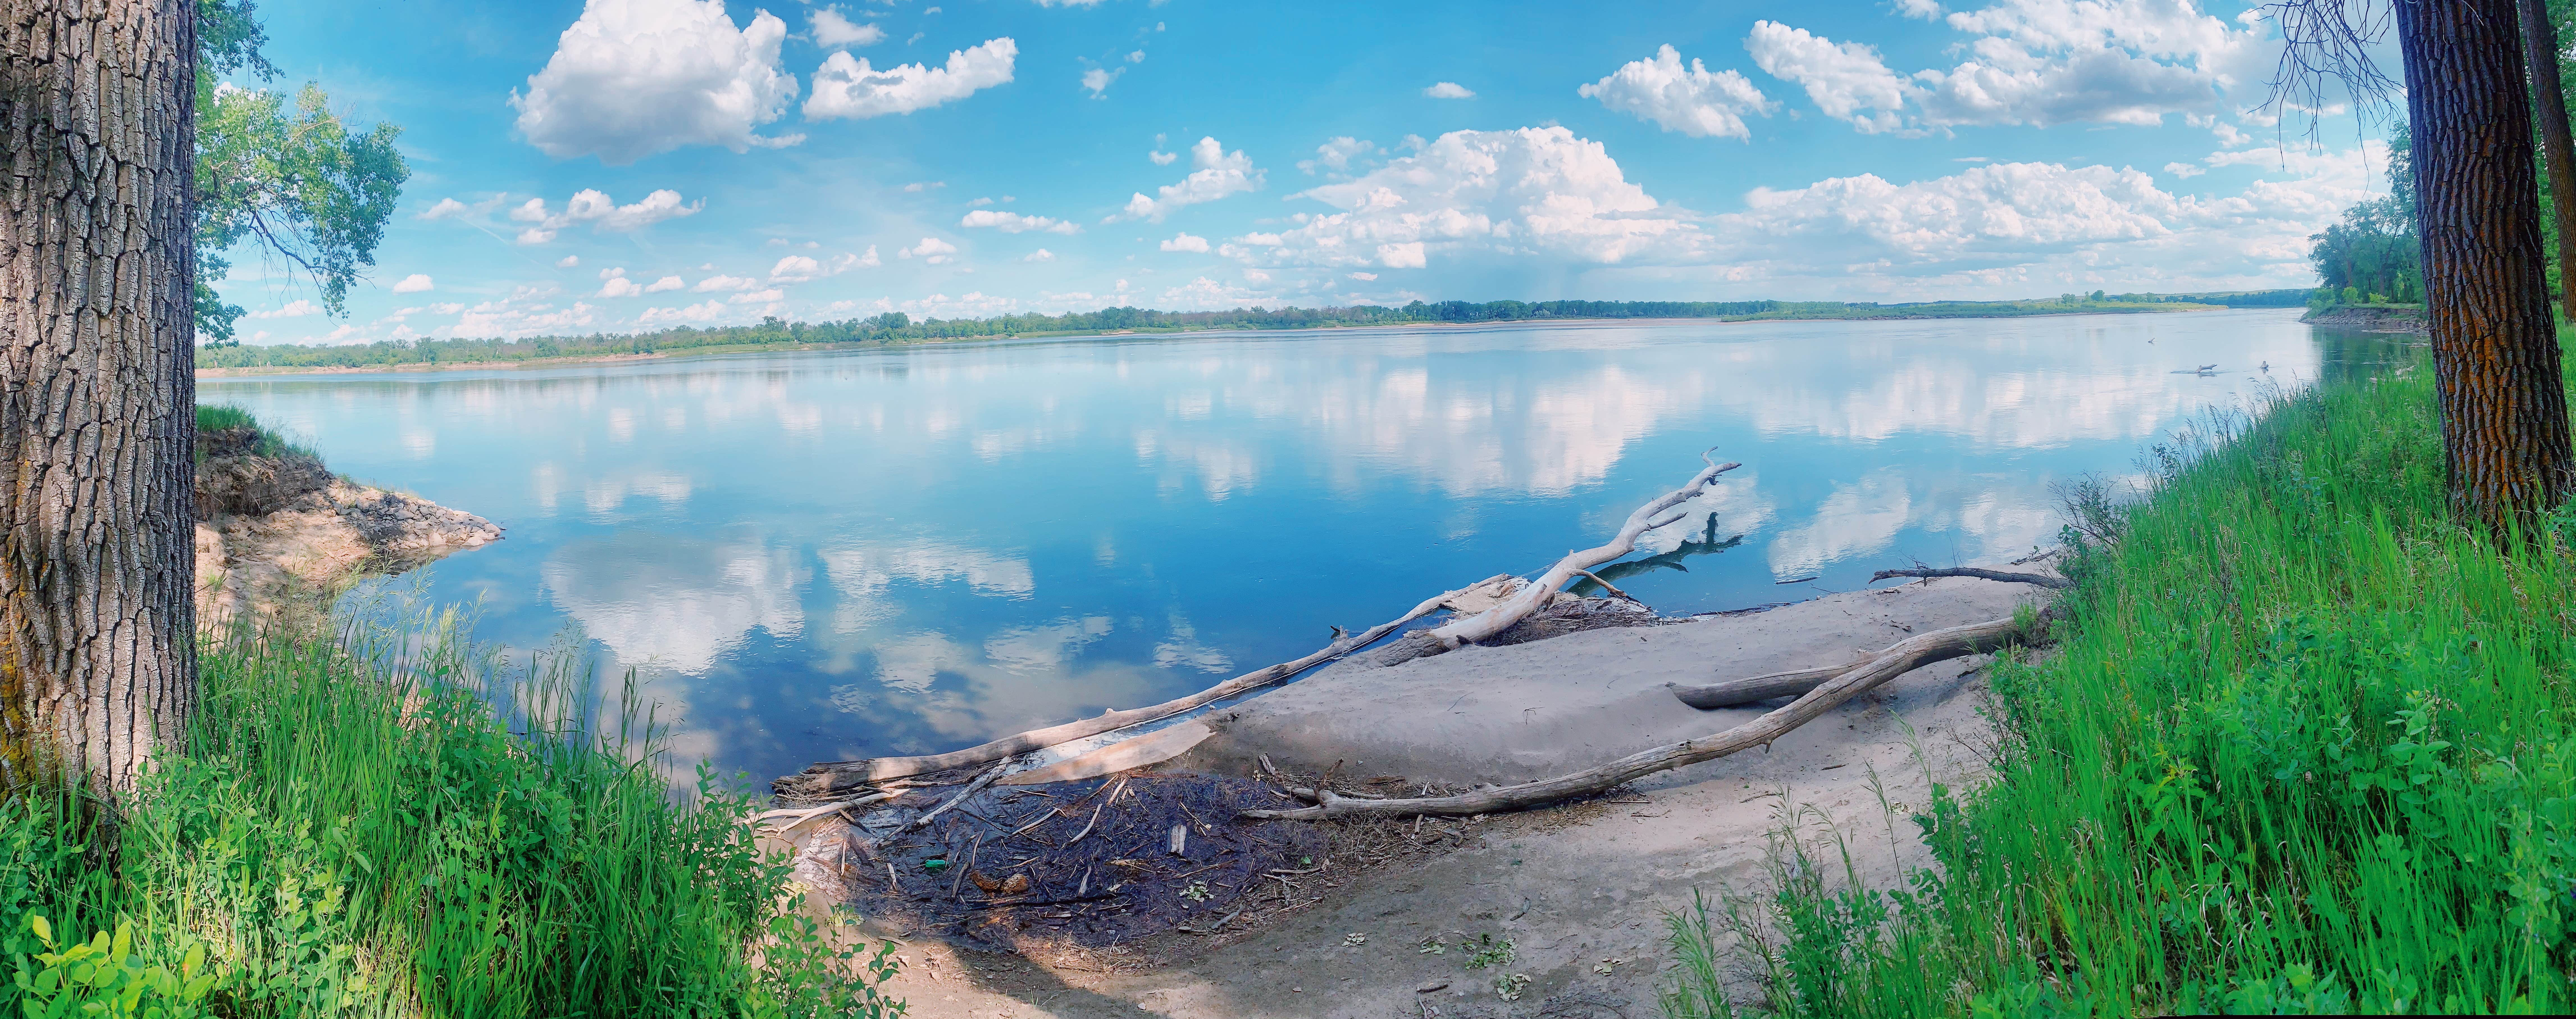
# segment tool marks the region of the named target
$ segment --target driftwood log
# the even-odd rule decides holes
[[[1695,686],[1667,684],[1677,698],[1689,706],[1705,710],[1739,706],[1779,697],[1803,694],[1851,667],[1844,665],[1798,670]],[[2071,588],[2071,581],[2055,576],[1971,568],[1919,568],[1878,571],[1872,581],[1903,577],[1965,577],[2030,584],[2052,589]],[[1972,639],[1962,637],[1947,646],[1925,648],[1920,665],[1984,652]]]
[[[1786,696],[1801,695],[1852,667],[1853,662],[1840,665],[1790,671],[1696,686],[1666,684],[1675,696],[1691,707],[1703,709],[1725,708]]]
[[[1322,649],[1302,658],[1249,672],[1194,694],[1149,707],[1105,712],[1099,716],[1021,733],[962,750],[933,755],[826,762],[809,765],[803,772],[773,780],[772,790],[784,797],[821,798],[878,781],[982,765],[1133,725],[1158,720],[1275,683],[1370,644],[1408,623],[1438,609],[1442,603],[1466,590],[1510,578],[1502,575],[1427,599],[1403,615],[1360,633],[1342,635]]]
[[[1609,790],[1640,777],[1725,756],[1771,742],[1866,691],[1925,664],[1957,655],[1948,652],[1962,646],[1989,653],[2016,644],[2035,646],[2046,642],[2051,613],[2044,610],[2026,619],[2016,616],[1929,632],[1902,641],[1865,662],[1851,666],[1789,704],[1736,727],[1696,739],[1646,750],[1600,767],[1533,782],[1486,788],[1455,796],[1397,799],[1363,799],[1337,795],[1326,788],[1290,791],[1316,803],[1306,808],[1242,811],[1243,818],[1267,820],[1312,820],[1364,816],[1471,815],[1527,809]]]
[[[1590,568],[1622,558],[1634,550],[1636,541],[1646,533],[1684,519],[1689,513],[1671,511],[1701,494],[1720,475],[1741,465],[1734,462],[1718,464],[1704,452],[1701,457],[1708,465],[1680,487],[1635,509],[1609,543],[1590,549],[1571,552],[1532,582],[1521,586],[1513,595],[1483,612],[1444,625],[1430,631],[1428,652],[1445,652],[1502,632],[1543,606],[1579,574],[1587,575]]]
[[[1961,577],[2030,584],[2053,589],[2072,588],[2072,582],[2065,578],[2042,574],[2010,572],[1968,567],[1946,568],[1914,567],[1916,568],[1881,570],[1872,575],[1872,582],[1898,578],[1924,578]]]

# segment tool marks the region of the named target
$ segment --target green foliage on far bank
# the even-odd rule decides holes
[[[589,703],[578,671],[554,666],[504,685],[443,628],[322,643],[263,641],[204,646],[202,701],[186,754],[161,762],[113,840],[96,823],[97,807],[59,792],[25,789],[0,800],[0,970],[0,1014],[11,1016],[701,1016],[760,1019],[900,1014],[877,990],[894,966],[890,954],[838,948],[814,922],[781,901],[787,867],[752,844],[743,819],[758,807],[724,793],[702,772],[694,801],[676,801],[658,771],[649,718],[631,711],[604,723],[571,706]],[[369,667],[401,652],[397,668]]]
[[[1713,912],[1715,925],[1756,934],[1750,966],[1766,975],[1771,1008],[1796,1017],[2565,1012],[2576,1006],[2576,513],[2562,510],[2532,544],[2503,548],[2455,524],[2448,510],[2431,371],[2420,362],[2396,377],[2336,384],[2278,403],[2262,420],[2153,450],[2154,492],[2125,512],[2093,516],[2117,541],[2088,543],[2074,560],[2060,647],[2037,664],[1999,664],[1991,674],[2005,736],[1990,786],[1907,807],[1938,864],[1898,891],[1863,890],[1827,848],[1781,863],[1772,889]],[[1684,965],[1675,1014],[1726,1015],[1703,966]],[[1694,914],[1676,924],[1685,963],[1716,951]]]
[[[1704,302],[1517,301],[1412,303],[1403,307],[1247,308],[1213,312],[1175,312],[1123,307],[1054,315],[1008,315],[982,319],[914,319],[899,311],[858,319],[809,323],[768,318],[756,325],[699,329],[685,326],[647,334],[505,339],[427,339],[340,346],[269,345],[198,349],[199,368],[352,368],[507,363],[578,357],[873,344],[877,345],[1025,337],[1216,330],[1256,330],[1599,319],[1707,318],[1731,321],[1786,319],[1889,319],[1997,317],[2077,313],[2177,311],[2203,307],[2296,307],[2306,298],[2304,289],[2217,294],[2067,294],[2053,300],[1896,304],[1774,301]]]

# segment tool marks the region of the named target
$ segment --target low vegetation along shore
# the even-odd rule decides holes
[[[0,801],[0,952],[17,972],[0,986],[0,1014],[35,1016],[647,1016],[808,1017],[894,1014],[876,990],[893,961],[846,947],[799,910],[784,862],[747,839],[743,819],[756,808],[701,774],[696,797],[676,802],[660,772],[648,718],[631,711],[604,722],[565,707],[587,701],[581,673],[560,665],[513,674],[465,649],[448,627],[426,626],[404,634],[344,633],[336,640],[248,639],[202,645],[202,700],[183,755],[162,761],[119,824],[88,799],[35,793]]]
[[[2129,510],[2098,518],[2110,542],[2086,540],[2057,651],[2040,662],[1998,667],[1994,684],[2008,734],[1991,785],[1938,797],[1912,816],[1939,863],[1903,889],[1858,888],[1830,845],[1781,862],[1773,888],[1730,896],[1673,923],[1686,970],[1669,1009],[1678,1016],[1734,1015],[1720,980],[1746,964],[1765,975],[1769,1009],[1791,1016],[2065,1016],[2194,1013],[2566,1012],[2576,999],[2576,693],[2576,514],[2563,508],[2523,545],[2466,530],[2448,508],[2432,372],[2422,363],[2392,378],[2341,385],[2281,402],[2260,422],[2152,451],[2156,491]]]
[[[686,326],[645,334],[495,339],[427,339],[338,346],[203,346],[196,356],[200,375],[264,374],[299,371],[420,370],[608,360],[682,353],[702,354],[1000,339],[1232,330],[1267,330],[1634,319],[1700,318],[1727,321],[1970,318],[2066,314],[2179,312],[2227,307],[2296,307],[2309,299],[2309,290],[2280,290],[2214,294],[2065,294],[2054,300],[1929,302],[1905,304],[1770,301],[1692,302],[1547,301],[1415,302],[1403,307],[1253,308],[1219,312],[1174,312],[1122,307],[1052,316],[1033,314],[974,319],[913,319],[901,311],[842,321],[791,322],[770,318],[757,325],[701,329]]]

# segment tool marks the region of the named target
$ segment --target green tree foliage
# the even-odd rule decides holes
[[[2421,259],[2417,225],[2415,191],[2408,136],[2402,125],[2391,140],[2388,170],[2390,186],[2388,195],[2358,203],[2346,210],[2343,221],[2312,237],[2310,257],[2323,281],[2323,288],[2345,303],[2358,303],[2374,296],[2405,303],[2421,301]]]
[[[226,276],[231,264],[222,254],[245,240],[289,262],[312,280],[328,313],[345,314],[346,292],[370,266],[409,170],[394,143],[401,129],[388,123],[357,132],[329,107],[327,94],[309,82],[289,101],[281,91],[239,89],[220,82],[223,75],[241,72],[269,81],[280,73],[259,51],[264,40],[252,0],[199,0],[199,40],[196,239],[199,268],[195,297],[197,331],[214,344],[234,344],[234,326],[244,309],[223,303],[210,284]]]

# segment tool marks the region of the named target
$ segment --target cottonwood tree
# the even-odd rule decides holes
[[[0,0],[0,129],[6,132],[7,173],[0,186],[0,329],[0,525],[0,780],[15,786],[57,767],[102,794],[122,792],[181,739],[196,697],[192,587],[194,249],[195,0]]]
[[[198,0],[199,62],[195,80],[197,116],[195,230],[199,271],[193,294],[199,338],[217,346],[237,343],[234,326],[245,309],[223,302],[211,285],[229,273],[227,251],[242,244],[287,264],[287,276],[301,275],[314,285],[326,315],[345,315],[345,295],[370,265],[409,171],[395,144],[401,129],[389,123],[355,131],[318,86],[307,83],[290,102],[284,92],[233,87],[219,77],[236,73],[273,82],[280,73],[260,52],[265,40],[252,0]]]
[[[2554,209],[2563,312],[2568,321],[2576,321],[2576,137],[2571,137],[2571,125],[2560,72],[2560,51],[2556,24],[2545,0],[2518,0],[2525,54],[2541,146]]]
[[[2325,81],[2337,82],[2366,104],[2393,85],[2372,65],[2367,52],[2393,19],[2403,57],[2426,299],[2449,483],[2458,512],[2500,531],[2567,500],[2576,487],[2576,463],[2547,284],[2532,137],[2531,98],[2514,0],[2345,0],[2289,0],[2271,7],[2287,42],[2273,101],[2319,110]]]

